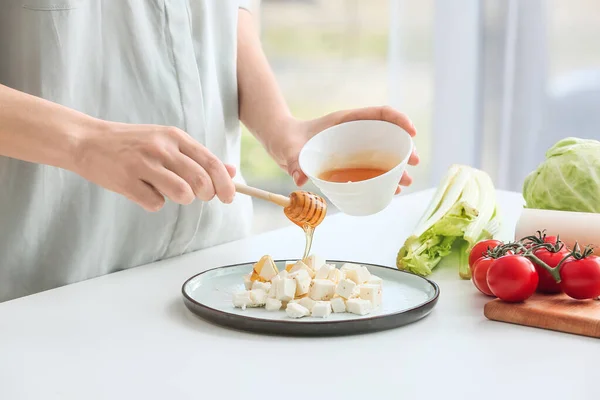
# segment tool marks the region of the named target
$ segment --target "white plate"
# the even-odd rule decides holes
[[[433,282],[422,277],[392,268],[364,263],[360,263],[368,268],[371,273],[383,279],[383,293],[382,306],[373,313],[363,316],[346,313],[334,313],[328,318],[307,317],[299,319],[289,318],[284,311],[267,311],[263,308],[249,308],[242,310],[233,306],[232,295],[237,291],[244,290],[243,277],[252,271],[253,262],[208,270],[190,278],[183,284],[182,291],[185,304],[194,313],[212,322],[232,328],[264,333],[319,336],[349,334],[376,331],[398,327],[415,321],[428,315],[437,302],[440,288]],[[287,264],[297,260],[279,260],[275,263],[281,271]],[[347,261],[327,261],[339,267]]]

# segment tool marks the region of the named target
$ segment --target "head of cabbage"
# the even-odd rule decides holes
[[[600,213],[600,142],[596,140],[581,139],[569,137],[559,141],[546,152],[546,160],[539,165],[535,170],[526,177],[523,187],[523,195],[527,208]]]

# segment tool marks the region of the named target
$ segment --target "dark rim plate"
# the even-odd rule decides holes
[[[191,297],[186,288],[200,276],[220,270],[245,266],[251,267],[254,262],[236,264],[209,269],[191,277],[184,282],[181,289],[184,303],[190,311],[204,319],[215,324],[239,330],[267,334],[301,336],[333,336],[366,333],[387,330],[409,324],[426,317],[437,303],[440,292],[439,286],[434,282],[418,275],[381,265],[360,262],[328,260],[329,263],[334,263],[338,265],[345,263],[354,263],[366,266],[374,273],[374,269],[385,269],[386,273],[403,274],[425,281],[433,290],[433,295],[425,301],[415,306],[401,311],[363,317],[358,319],[331,320],[327,319],[306,321],[290,319],[268,319],[220,310],[202,303]],[[297,261],[290,259],[275,260],[278,265]],[[384,287],[384,303],[385,299],[385,285]]]

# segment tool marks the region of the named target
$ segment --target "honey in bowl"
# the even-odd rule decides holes
[[[339,183],[358,182],[374,178],[388,172],[388,169],[386,169],[375,167],[352,167],[348,168],[340,168],[330,169],[320,173],[318,177],[320,179],[331,182]]]
[[[366,150],[358,153],[341,155],[334,154],[330,155],[326,162],[321,166],[320,171],[316,176],[319,180],[335,183],[348,183],[364,181],[378,177],[390,171],[398,165],[400,161],[396,155],[380,151],[370,151]]]

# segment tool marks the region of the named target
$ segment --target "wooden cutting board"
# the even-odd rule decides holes
[[[600,300],[588,300],[584,301],[571,299],[566,294],[550,295],[535,294],[523,303],[507,303],[498,299],[488,302],[484,307],[484,314],[488,319],[528,326],[600,338]]]

